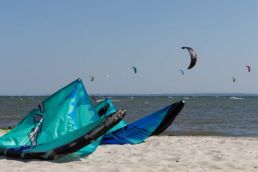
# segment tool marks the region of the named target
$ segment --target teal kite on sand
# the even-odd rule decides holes
[[[30,112],[16,127],[0,138],[0,155],[14,158],[31,159],[45,159],[47,160],[56,159],[69,154],[76,152],[77,155],[82,156],[88,155],[95,151],[101,140],[101,136],[118,123],[125,114],[124,109],[108,117],[99,117],[95,109],[90,101],[89,97],[83,85],[82,81],[78,79],[52,95],[45,100]]]
[[[141,143],[150,136],[159,134],[169,127],[183,107],[185,102],[177,102],[158,111],[144,117],[131,124],[127,124],[123,119],[126,110],[121,110],[117,111],[116,107],[112,103],[110,99],[106,99],[94,107],[91,102],[81,80],[78,79],[52,95],[42,102],[27,115],[16,127],[0,138],[0,155],[13,158],[32,159],[39,159],[50,160],[59,158],[67,155],[73,153],[79,156],[85,156],[93,153],[99,144],[134,144]]]

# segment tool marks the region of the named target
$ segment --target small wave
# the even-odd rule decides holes
[[[95,101],[98,103],[102,101],[106,99],[99,99]]]
[[[234,100],[241,100],[245,98],[237,97],[229,97],[229,99]]]
[[[121,102],[121,100],[117,99],[112,99],[112,102]]]
[[[114,102],[121,102],[121,100],[117,99],[111,99],[113,103]],[[98,103],[105,100],[106,99],[99,99],[95,101],[97,102]],[[110,98],[110,97],[109,96],[109,98]]]

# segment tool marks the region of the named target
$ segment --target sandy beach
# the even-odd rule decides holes
[[[79,159],[74,158],[72,161],[66,158],[51,162],[47,161],[40,161],[36,160],[30,161],[13,160],[2,157],[0,159],[0,163],[1,171],[27,171],[60,171],[64,172],[73,171],[108,171],[112,172],[117,171],[135,171],[163,171],[190,172],[219,171],[237,171],[258,172],[258,139],[252,138],[216,137],[166,136],[159,136],[157,137],[152,137],[142,144],[134,145],[111,145],[99,146],[97,150],[91,155],[87,157]]]

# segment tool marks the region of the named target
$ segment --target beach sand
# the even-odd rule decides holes
[[[42,172],[44,171],[69,172],[73,171],[80,172],[90,171],[129,172],[134,172],[138,171],[143,172],[155,171],[192,172],[217,172],[226,171],[224,172],[235,171],[258,172],[258,139],[254,138],[216,137],[208,137],[174,136],[156,136],[150,138],[144,143],[136,145],[109,145],[99,146],[94,153],[87,157],[70,161],[66,158],[56,161],[40,161],[36,160],[30,161],[13,160],[0,157],[0,172],[13,171],[25,172],[32,171]]]

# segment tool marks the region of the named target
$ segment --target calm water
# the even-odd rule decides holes
[[[231,136],[245,136],[258,137],[258,97],[183,97],[153,96],[137,96],[133,97],[125,96],[118,96],[114,97],[111,97],[114,103],[119,108],[123,108],[127,109],[127,115],[125,119],[129,122],[131,122],[145,115],[155,111],[163,107],[179,100],[185,100],[186,103],[185,107],[176,119],[172,126],[167,130],[165,134],[180,135],[208,135]],[[13,126],[18,122],[34,107],[46,97],[0,97],[0,128],[3,128]],[[97,99],[102,99],[102,97],[97,97]]]

